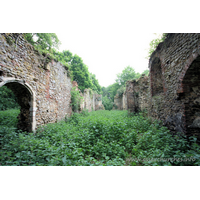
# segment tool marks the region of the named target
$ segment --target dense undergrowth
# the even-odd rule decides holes
[[[16,130],[16,117],[19,111],[10,110],[10,111],[0,111],[0,138],[1,142],[0,159],[0,165],[16,165],[20,166],[25,165],[47,166],[51,165],[56,166],[121,166],[129,165],[131,166],[140,165],[152,166],[170,165],[200,165],[200,148],[195,142],[195,138],[190,138],[189,142],[185,137],[172,136],[166,128],[159,125],[159,122],[152,122],[141,114],[139,115],[129,116],[127,111],[110,111],[100,110],[89,113],[85,111],[80,114],[75,113],[71,118],[66,118],[66,120],[55,124],[49,124],[38,129],[36,133],[27,133]]]

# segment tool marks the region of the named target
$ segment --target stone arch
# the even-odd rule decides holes
[[[184,116],[185,130],[187,135],[196,135],[200,140],[200,54],[199,56],[195,56],[195,60],[194,58],[190,65],[186,65],[185,70],[181,73],[184,73],[184,75],[181,80],[182,80],[178,91],[179,95],[179,97],[184,106],[184,112],[185,118]]]
[[[35,132],[36,124],[35,113],[36,115],[36,109],[35,94],[30,85],[24,81],[19,79],[11,78],[0,77],[0,87],[4,86],[4,85],[11,89],[17,98],[18,104],[20,105],[21,109],[20,108],[20,113],[18,116],[18,128],[24,131],[33,132]]]
[[[151,92],[152,96],[158,95],[164,92],[163,87],[163,79],[161,66],[161,62],[159,58],[157,57],[155,57],[152,62],[151,65],[150,73],[151,85]]]

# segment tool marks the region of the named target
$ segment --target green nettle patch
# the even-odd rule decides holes
[[[156,121],[152,123],[149,119],[145,118],[142,114],[129,116],[127,111],[112,111],[101,110],[88,113],[87,110],[80,114],[74,113],[72,117],[68,118],[64,121],[54,124],[49,124],[38,129],[36,133],[28,133],[16,130],[16,120],[12,120],[18,115],[19,111],[8,113],[0,112],[0,138],[1,142],[0,159],[0,165],[15,166],[29,165],[36,166],[123,166],[127,165],[136,166],[161,166],[165,165],[169,166],[174,165],[200,165],[200,147],[196,143],[195,138],[186,139],[185,137],[178,136],[172,136],[166,128],[161,126],[159,122]],[[10,120],[8,120],[10,114]]]

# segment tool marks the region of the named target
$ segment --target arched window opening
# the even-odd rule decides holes
[[[200,56],[198,56],[192,63],[188,69],[183,80],[182,85],[183,89],[183,93],[181,96],[181,101],[184,103],[185,107],[185,120],[186,134],[189,135],[195,135],[199,137],[200,140]]]
[[[162,93],[163,93],[163,80],[162,76],[161,63],[159,58],[157,56],[153,61],[151,67],[151,84],[152,96],[158,95]]]

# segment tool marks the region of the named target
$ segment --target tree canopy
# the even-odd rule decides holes
[[[93,86],[91,78],[90,80],[90,75],[88,69],[88,67],[84,64],[82,59],[77,55],[75,54],[73,57],[71,64],[71,69],[73,73],[73,80],[77,82],[80,90],[81,90],[83,93],[84,89],[88,88],[92,88]]]
[[[91,89],[92,89],[98,93],[100,94],[102,92],[101,87],[97,79],[96,80],[96,75],[91,73],[90,74],[90,78],[91,80],[93,85]]]
[[[132,67],[128,66],[122,71],[122,73],[117,74],[117,77],[116,82],[120,85],[125,85],[128,80],[136,79],[140,77],[140,74],[135,72],[135,71]]]

